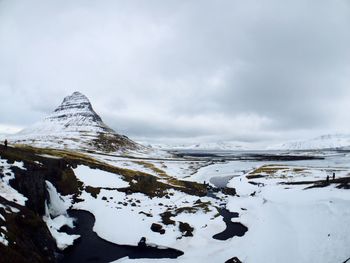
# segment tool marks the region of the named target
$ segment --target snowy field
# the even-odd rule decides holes
[[[205,159],[147,159],[127,158],[90,154],[91,157],[110,166],[151,174],[163,183],[172,178],[201,183],[206,182],[210,190],[208,195],[200,197],[183,192],[178,189],[168,189],[165,196],[149,196],[136,192],[128,192],[121,190],[129,187],[132,181],[127,181],[122,175],[91,168],[85,165],[78,165],[74,170],[75,177],[82,183],[82,190],[76,202],[72,196],[64,196],[59,193],[51,182],[46,182],[49,198],[46,204],[46,212],[43,218],[56,242],[59,249],[63,250],[72,245],[79,235],[70,235],[60,231],[63,226],[74,227],[74,219],[68,216],[68,209],[86,210],[95,216],[93,230],[101,238],[116,244],[137,246],[142,237],[146,237],[146,243],[152,246],[174,248],[185,253],[176,259],[132,259],[125,257],[113,262],[224,262],[236,256],[242,262],[254,263],[273,262],[309,262],[342,263],[350,258],[350,194],[349,189],[339,188],[342,181],[350,175],[350,156],[346,153],[322,154],[325,159],[290,161],[258,161],[254,160],[216,161]],[[9,181],[14,176],[10,166],[16,166],[21,169],[26,169],[20,161],[10,164],[5,159],[0,159],[0,166],[4,175],[0,181],[1,197],[25,206],[26,198],[11,187]],[[223,208],[238,215],[230,219],[230,223],[239,223],[248,230],[242,234],[233,234],[223,240],[213,239],[214,236],[227,230],[228,226],[222,214]],[[219,183],[221,188],[235,189],[237,195],[227,194],[217,189]],[[1,229],[0,234],[0,242],[7,246],[6,229]],[[150,228],[155,224],[158,228],[157,232]],[[91,192],[88,188],[96,190]]]
[[[306,189],[308,185],[285,185],[284,182],[312,181],[324,180],[334,172],[337,178],[348,177],[350,172],[350,158],[346,155],[332,155],[323,160],[314,160],[282,162],[270,161],[233,161],[212,163],[207,161],[199,162],[187,161],[147,161],[171,176],[201,183],[206,182],[212,185],[210,181],[213,177],[229,178],[226,186],[236,188],[237,196],[230,196],[219,193],[214,197],[204,197],[200,198],[176,191],[172,192],[170,198],[150,198],[142,194],[135,193],[130,195],[112,190],[101,190],[96,199],[86,192],[82,196],[83,202],[75,204],[74,208],[90,211],[96,218],[94,229],[100,237],[114,243],[136,245],[141,237],[146,237],[148,243],[179,249],[185,254],[175,260],[167,259],[121,259],[115,262],[223,262],[235,256],[244,262],[345,262],[350,256],[350,228],[348,224],[350,217],[350,197],[349,190],[336,188],[334,184],[319,188]],[[236,236],[224,241],[212,239],[214,235],[224,230],[226,226],[221,217],[217,215],[216,207],[225,207],[232,212],[238,212],[240,217],[232,218],[233,222],[240,222],[249,229],[243,237]],[[198,198],[203,202],[209,202],[209,213],[200,209],[190,212],[183,212],[171,218],[177,221],[176,225],[163,225],[160,215],[165,211],[194,206]],[[158,175],[154,171],[138,161],[109,158],[105,159],[109,164],[142,171]],[[183,237],[178,228],[178,221],[188,222],[194,229],[193,236]],[[165,231],[164,235],[151,231],[150,227],[153,222],[162,225]],[[94,171],[99,179],[99,185],[109,182],[110,178],[99,176],[99,171]],[[257,172],[261,177],[248,179],[249,175],[256,175]]]

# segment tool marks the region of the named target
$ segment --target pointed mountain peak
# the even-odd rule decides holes
[[[80,92],[76,91],[74,92],[70,95],[66,96],[63,101],[63,103],[66,103],[70,101],[79,101],[87,103],[91,103],[90,102],[86,96]]]
[[[101,118],[94,110],[88,98],[83,94],[79,92],[76,92],[64,98],[61,104],[48,116],[41,121],[25,129],[18,133],[17,138],[18,143],[25,144],[29,142],[32,145],[49,146],[53,148],[63,148],[86,149],[110,152],[129,150],[141,149],[142,147],[125,136],[117,134],[114,130],[110,128],[103,122]]]
[[[30,146],[57,149],[67,149],[75,151],[88,151],[120,154],[145,155],[152,155],[159,156],[160,152],[151,148],[144,146],[133,141],[126,136],[119,134],[105,124],[100,117],[94,110],[88,98],[80,92],[76,91],[70,95],[65,97],[60,105],[48,116],[42,120],[24,129],[11,137],[11,141],[15,144],[30,145]],[[163,156],[169,156],[167,153]]]
[[[98,114],[94,111],[92,106],[89,100],[85,95],[81,93],[76,91],[71,95],[65,97],[62,102],[47,119],[71,119],[70,124],[83,124],[82,120],[86,120],[90,122],[90,126],[94,122],[98,124],[92,126],[103,126],[104,129],[108,127],[104,124],[103,124],[102,120]]]
[[[84,109],[88,110],[93,111],[92,106],[89,100],[85,95],[81,93],[76,91],[72,95],[66,96],[60,106],[55,109],[55,113],[56,112],[66,109]]]

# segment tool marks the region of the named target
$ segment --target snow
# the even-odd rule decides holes
[[[213,218],[217,211],[214,209],[206,214],[199,211],[191,217],[191,222],[196,229],[197,237],[193,238],[184,237],[178,240],[182,235],[176,226],[171,225],[163,226],[166,231],[165,236],[150,230],[152,223],[161,223],[161,219],[159,215],[167,210],[167,206],[174,207],[183,207],[192,206],[198,197],[185,194],[174,190],[170,199],[156,197],[150,198],[142,194],[138,193],[127,195],[124,193],[112,190],[108,190],[102,189],[96,199],[89,194],[85,192],[79,197],[85,201],[74,204],[74,209],[79,209],[86,210],[94,214],[96,221],[93,230],[102,238],[114,243],[120,244],[137,245],[142,236],[146,237],[148,243],[180,249],[185,249],[189,246],[195,246],[195,243],[202,241],[224,229],[224,224],[221,218]],[[215,202],[212,198],[202,198],[202,201],[210,201]],[[150,213],[153,217],[148,217],[140,212]],[[117,202],[129,203],[125,207]],[[134,201],[137,206],[130,206]],[[203,228],[205,221],[208,227]],[[113,232],[109,227],[113,225]],[[101,198],[106,197],[107,201]],[[135,202],[138,199],[140,203]],[[161,207],[159,203],[163,204]],[[181,219],[181,216],[177,216]]]
[[[150,173],[162,179],[151,166],[165,171],[168,175],[185,180],[210,183],[211,178],[234,177],[228,181],[227,186],[235,188],[238,196],[226,196],[218,193],[217,198],[192,196],[175,190],[169,190],[169,198],[159,197],[152,198],[140,193],[127,194],[111,188],[122,188],[130,186],[120,175],[81,165],[74,169],[76,177],[87,186],[106,188],[100,190],[96,198],[84,190],[79,197],[82,201],[72,204],[71,196],[61,196],[50,182],[46,182],[50,200],[47,204],[44,219],[59,248],[63,249],[72,244],[79,236],[58,232],[63,225],[74,227],[74,221],[66,212],[69,208],[85,210],[94,214],[96,220],[93,229],[101,238],[117,244],[136,245],[142,237],[146,237],[147,243],[182,250],[185,254],[175,260],[163,259],[121,259],[115,262],[223,262],[235,256],[246,263],[275,262],[343,262],[349,257],[350,231],[348,224],[350,217],[350,199],[349,190],[337,189],[332,185],[322,188],[305,189],[308,185],[286,185],[280,183],[289,182],[323,180],[334,171],[337,178],[349,176],[350,170],[350,154],[329,153],[319,152],[319,156],[324,156],[326,160],[310,160],[285,162],[281,161],[268,162],[262,161],[235,161],[217,162],[182,160],[146,160],[96,154],[90,156],[114,166]],[[239,217],[231,220],[243,224],[249,228],[244,237],[234,237],[224,241],[216,240],[211,237],[226,228],[221,216],[217,216],[217,207],[224,207],[233,212],[239,212]],[[201,209],[192,213],[184,212],[172,217],[177,225],[163,225],[160,214],[169,210],[173,211],[177,208],[192,207],[199,198],[203,202],[210,202],[208,214]],[[183,237],[178,225],[179,221],[188,223],[194,228],[193,237]],[[254,174],[254,170],[262,166],[268,166],[274,172],[263,170],[259,173],[263,178],[249,179],[245,176]],[[151,231],[150,227],[153,223],[161,224],[166,231],[164,235]],[[14,175],[10,173],[0,183],[8,187],[8,181]],[[0,160],[5,170],[10,167],[5,160]],[[0,242],[7,242],[1,233]],[[14,165],[24,168],[19,162]],[[140,212],[153,215],[149,217]],[[7,192],[1,189],[0,194]]]
[[[8,242],[9,243],[6,236],[7,230],[6,226],[5,225],[6,221],[4,216],[0,213],[0,225],[3,225],[0,228],[0,243],[4,244],[2,245],[8,246]],[[0,208],[6,209],[6,207],[0,204]],[[4,222],[1,222],[2,221]]]
[[[243,262],[342,262],[348,257],[348,246],[350,242],[348,223],[350,212],[349,202],[350,198],[348,191],[331,187],[318,189],[303,190],[299,187],[285,189],[279,185],[271,185],[267,187],[256,187],[256,197],[243,196],[239,197],[230,197],[227,206],[232,212],[240,208],[248,209],[240,212],[239,222],[245,224],[249,229],[245,236],[233,242],[235,253]]]
[[[70,226],[73,224],[72,221],[62,215],[53,219],[49,218],[50,217],[43,218],[46,223],[51,234],[55,240],[58,248],[61,250],[63,250],[70,246],[74,244],[74,240],[75,240],[81,236],[77,235],[69,235],[66,233],[57,231],[63,226],[66,225]]]
[[[4,233],[0,232],[0,243],[1,243],[6,246],[8,246],[8,240],[6,239],[6,235]]]
[[[303,140],[292,141],[281,143],[274,145],[266,145],[266,143],[251,143],[236,141],[203,142],[193,143],[174,144],[168,143],[159,143],[151,144],[153,148],[161,149],[177,151],[175,150],[199,151],[229,151],[274,150],[306,150],[329,149],[345,148],[348,149],[350,148],[350,134],[327,134],[314,138]]]
[[[325,135],[311,139],[307,140],[289,142],[269,147],[270,149],[291,150],[299,150],[322,149],[330,149],[345,148],[349,148],[350,146],[350,135],[346,134],[328,134],[330,135]]]
[[[0,158],[0,169],[2,169],[2,172],[4,176],[0,179],[0,196],[4,198],[9,201],[14,202],[20,205],[24,206],[26,201],[27,201],[27,198],[23,196],[23,195],[9,185],[10,180],[14,179],[15,177],[11,169],[10,170],[11,166],[16,166],[22,169],[25,169],[23,163],[24,162],[16,162],[12,165],[7,163],[7,160],[3,159]]]
[[[56,159],[62,159],[62,157],[55,156],[47,154],[37,154],[37,155],[45,158]]]
[[[242,164],[249,164],[246,162],[227,162],[225,163],[214,163],[202,167],[195,173],[189,178],[187,178],[187,180],[194,181],[201,183],[205,182],[210,184],[210,178],[217,176],[223,177],[228,176],[234,176],[241,175],[243,169]],[[251,170],[251,166],[255,164],[250,163],[249,165],[243,167],[249,167]]]
[[[72,203],[71,196],[61,196],[57,191],[55,187],[48,181],[46,181],[47,188],[50,198],[48,204],[46,202],[45,210],[45,214],[43,217],[43,219],[46,223],[51,234],[54,238],[59,249],[63,250],[69,246],[73,245],[74,241],[81,236],[78,235],[69,235],[66,233],[57,231],[63,226],[66,225],[72,228],[74,227],[74,219],[69,217],[67,214],[67,209],[69,209]]]
[[[349,257],[348,248],[350,241],[350,231],[348,224],[350,217],[350,196],[348,190],[337,189],[333,186],[304,190],[305,185],[284,185],[279,182],[307,181],[324,179],[331,171],[335,171],[337,178],[347,176],[350,171],[350,167],[345,166],[348,156],[335,156],[325,160],[317,160],[282,162],[252,162],[232,161],[224,163],[217,163],[199,168],[198,172],[190,176],[189,180],[201,182],[204,180],[208,181],[213,177],[236,175],[229,181],[228,186],[235,188],[239,196],[220,196],[230,211],[239,213],[239,217],[231,220],[243,224],[248,227],[247,233],[242,237],[235,237],[225,241],[212,240],[213,235],[225,229],[221,216],[212,221],[209,215],[199,211],[194,214],[183,213],[171,218],[177,221],[187,222],[195,228],[193,236],[176,240],[180,233],[172,226],[163,226],[166,231],[165,235],[156,234],[155,240],[148,228],[152,222],[160,222],[157,216],[163,209],[155,205],[159,202],[169,204],[167,199],[149,200],[145,197],[131,195],[131,198],[140,199],[142,210],[153,213],[153,221],[146,217],[142,219],[137,216],[138,207],[121,207],[107,216],[116,219],[104,219],[103,216],[107,211],[109,204],[102,204],[101,196],[111,196],[112,192],[102,192],[96,200],[87,194],[84,202],[77,204],[81,209],[87,209],[96,215],[96,223],[94,229],[100,236],[117,243],[127,240],[131,244],[136,244],[140,236],[146,236],[148,242],[175,248],[182,250],[186,253],[175,260],[163,259],[134,259],[124,258],[114,262],[224,262],[230,258],[236,256],[243,262],[291,262],[343,262]],[[263,165],[269,165],[279,169],[268,177],[248,180],[245,176]],[[131,234],[120,226],[116,226],[117,233],[110,233],[106,227],[117,219],[126,229],[131,228],[136,229]],[[181,193],[177,193],[170,199],[170,203],[179,205],[179,200],[188,200],[191,207],[191,197]],[[122,192],[116,200],[124,202],[126,197]],[[217,201],[205,198],[201,201],[210,200],[217,205]],[[251,180],[261,185],[250,184]],[[91,206],[92,199],[96,204]],[[159,167],[160,163],[153,163]],[[337,165],[335,159],[339,161]],[[255,196],[250,195],[255,192]]]
[[[81,181],[87,186],[98,187],[117,188],[121,188],[128,187],[129,183],[123,180],[121,175],[116,174],[96,169],[91,169],[90,167],[82,165],[79,165],[74,171],[77,178]]]
[[[106,163],[113,166],[134,171],[138,171],[146,173],[159,177],[159,175],[152,169],[147,166],[149,164],[163,171],[168,175],[177,178],[184,178],[189,177],[199,169],[209,163],[206,161],[192,161],[194,160],[189,161],[182,159],[144,159],[140,158],[140,159],[134,157],[130,158],[127,157],[113,156],[101,154],[88,154],[90,156]]]
[[[24,166],[24,164],[21,160],[20,162],[16,161],[11,165],[14,166],[15,166],[23,170],[27,170]]]
[[[257,143],[250,143],[238,141],[219,141],[215,142],[210,142],[184,143],[180,144],[162,143],[155,143],[150,145],[155,148],[169,150],[190,150],[213,151],[227,151],[246,150],[261,149],[263,146]]]
[[[80,93],[76,92],[71,95],[66,97],[65,97],[61,105],[54,110],[50,115],[43,120],[21,131],[18,135],[44,135],[59,134],[73,132],[103,132],[109,129],[108,127],[104,125],[99,117],[93,110],[87,97]]]
[[[158,168],[164,171],[170,176],[181,179],[189,178],[195,173],[202,167],[206,166],[209,163],[206,161],[187,161],[181,160],[183,161],[170,161],[152,162],[153,165]]]

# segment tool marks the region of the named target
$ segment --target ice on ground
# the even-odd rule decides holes
[[[241,176],[265,164],[272,164],[276,162],[252,161],[238,161],[234,161],[218,162],[208,162],[204,165],[200,167],[189,177],[184,180],[195,181],[201,183],[205,182],[211,184],[209,180],[213,177],[220,177],[231,176],[236,177]]]
[[[51,234],[54,238],[59,249],[63,250],[74,243],[74,240],[80,237],[79,235],[69,235],[66,233],[57,231],[62,227],[66,225],[72,228],[74,227],[74,219],[69,217],[67,213],[67,209],[69,209],[72,203],[71,196],[61,196],[57,191],[55,187],[48,181],[46,181],[47,189],[48,190],[50,199],[49,202],[45,204],[45,214],[43,217],[43,219],[46,223]]]
[[[70,207],[72,202],[71,200],[71,196],[61,196],[51,182],[47,181],[46,180],[46,184],[49,195],[48,210],[49,208],[50,215],[55,217],[66,213],[66,212]]]
[[[65,249],[69,246],[73,245],[74,241],[75,240],[81,236],[77,235],[69,235],[66,233],[57,231],[63,226],[66,225],[72,227],[73,227],[73,219],[68,217],[68,216],[61,215],[55,218],[51,218],[48,212],[44,217],[43,219],[46,223],[51,234],[56,241],[57,246],[60,250],[64,250]]]
[[[128,187],[129,183],[123,180],[121,175],[116,174],[96,169],[91,169],[90,167],[82,165],[79,165],[74,171],[77,178],[81,181],[87,186],[97,187],[120,188]]]

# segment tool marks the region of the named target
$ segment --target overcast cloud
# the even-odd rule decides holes
[[[167,139],[216,141],[221,140],[266,141],[284,140],[315,136],[326,133],[350,133],[350,2],[346,0],[306,0],[182,1],[30,1],[0,0],[0,132],[9,131],[29,125],[45,116],[61,103],[63,97],[77,90],[88,96],[95,109],[109,126],[135,139],[150,140]]]

